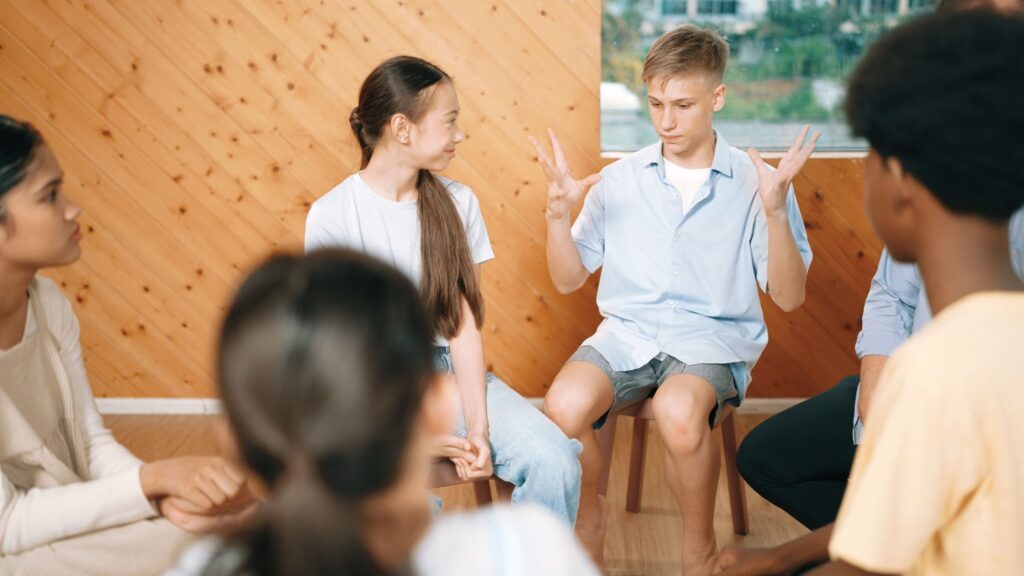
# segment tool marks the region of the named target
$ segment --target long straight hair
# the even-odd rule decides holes
[[[206,569],[206,575],[287,576],[326,576],[336,574],[379,576],[394,574],[371,556],[364,539],[362,502],[396,482],[433,372],[433,328],[412,283],[399,272],[363,254],[331,248],[301,256],[281,255],[270,258],[243,283],[228,311],[220,336],[217,369],[225,409],[245,464],[269,486],[271,494],[253,525],[232,537]]]
[[[421,169],[417,175],[418,211],[421,233],[421,251],[422,267],[420,290],[428,311],[435,317],[435,330],[446,338],[455,337],[463,321],[462,298],[466,300],[477,327],[483,324],[483,300],[463,221],[450,194],[440,180],[428,170]],[[360,90],[358,104],[351,112],[350,124],[361,148],[361,167],[366,168],[381,137],[395,114],[403,114],[412,122],[417,122],[429,107],[430,88],[452,80],[444,71],[427,61],[412,56],[398,56],[389,59],[377,66],[364,81]]]

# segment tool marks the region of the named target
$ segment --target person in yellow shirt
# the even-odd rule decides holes
[[[1024,364],[1019,358],[1024,327],[1024,286],[1013,271],[1008,245],[1008,220],[1024,203],[1024,145],[1024,109],[1017,100],[1024,91],[1024,77],[1016,67],[1024,58],[1024,16],[977,11],[928,15],[898,28],[877,43],[859,65],[850,82],[846,111],[853,132],[867,139],[865,206],[872,225],[896,260],[918,263],[935,318],[895,353],[885,367],[828,548],[833,561],[812,574],[1020,574],[1024,566],[1024,459],[1016,453],[1024,437]]]

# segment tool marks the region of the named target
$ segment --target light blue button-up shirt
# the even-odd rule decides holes
[[[769,340],[756,287],[766,290],[768,279],[768,226],[758,189],[757,171],[746,153],[729,146],[722,136],[718,135],[709,179],[697,193],[691,208],[684,214],[680,192],[665,178],[665,164],[660,141],[604,168],[601,181],[591,189],[571,230],[583,264],[590,273],[603,267],[596,301],[604,319],[594,335],[584,342],[602,354],[616,372],[640,368],[663,351],[685,363],[729,364],[742,401],[750,380],[750,372]],[[787,210],[792,231],[805,264],[810,265],[812,254],[793,188],[787,196]]]
[[[890,356],[898,346],[929,322],[932,316],[922,280],[916,265],[897,262],[892,259],[887,250],[883,251],[878,267],[865,302],[862,320],[862,329],[858,336],[855,349],[859,359],[869,355]],[[1024,280],[1024,208],[1015,213],[1010,222],[1010,238],[1012,263],[1017,274]],[[859,444],[863,430],[863,423],[860,417],[859,406],[860,390],[858,386],[853,415],[854,423],[853,435],[854,443]]]

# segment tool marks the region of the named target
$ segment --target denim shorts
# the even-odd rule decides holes
[[[632,370],[619,372],[614,371],[604,356],[593,347],[584,344],[571,356],[567,362],[579,361],[588,363],[601,369],[612,383],[614,398],[612,407],[599,418],[592,426],[598,430],[604,423],[609,413],[622,409],[651,397],[659,386],[670,377],[679,374],[687,374],[699,377],[710,383],[716,395],[717,405],[709,415],[709,426],[713,428],[717,424],[726,403],[739,407],[739,395],[729,366],[724,364],[686,364],[671,356],[661,352],[645,365]]]

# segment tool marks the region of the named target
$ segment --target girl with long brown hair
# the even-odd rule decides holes
[[[451,373],[459,407],[454,434],[438,437],[434,453],[451,458],[462,478],[488,477],[493,473],[514,485],[513,502],[535,502],[543,505],[572,524],[578,507],[580,474],[578,441],[568,439],[553,423],[495,376],[485,372],[481,333],[484,311],[477,266],[494,257],[476,196],[467,186],[437,175],[447,167],[464,135],[458,124],[459,104],[452,79],[437,66],[416,57],[398,56],[379,64],[364,81],[349,122],[362,150],[361,169],[314,203],[307,218],[305,238],[306,250],[327,246],[343,246],[369,253],[395,266],[415,282],[434,321],[436,367]]]

